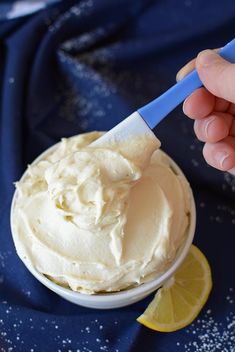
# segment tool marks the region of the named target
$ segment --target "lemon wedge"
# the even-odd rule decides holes
[[[197,316],[206,302],[212,288],[212,280],[210,267],[206,258],[200,250],[196,246],[192,245],[186,258],[174,276],[161,288],[157,292],[153,300],[142,315],[137,318],[138,322],[153,330],[164,332],[173,332],[186,326],[192,322]]]

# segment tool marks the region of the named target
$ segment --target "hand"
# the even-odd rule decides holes
[[[232,172],[235,176],[235,64],[232,64],[223,59],[214,50],[205,50],[198,54],[197,58],[191,61],[178,72],[177,77],[177,81],[181,79],[193,69],[196,68],[204,87],[197,90],[186,99],[183,105],[183,111],[189,117],[195,120],[194,125],[194,130],[197,137],[200,141],[205,142],[203,153],[206,162],[217,169]]]

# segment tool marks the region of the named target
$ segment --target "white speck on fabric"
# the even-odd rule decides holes
[[[235,352],[235,313],[233,288],[232,287],[228,289],[229,294],[227,294],[221,302],[228,310],[225,320],[224,322],[218,321],[211,308],[207,309],[206,311],[200,319],[196,319],[192,324],[188,326],[186,332],[194,337],[188,342],[183,344],[183,350],[180,342],[176,342],[177,347],[181,346],[181,350],[185,352]],[[228,304],[232,306],[229,308]]]
[[[10,77],[8,80],[9,83],[12,84],[15,82],[15,78],[14,77]]]

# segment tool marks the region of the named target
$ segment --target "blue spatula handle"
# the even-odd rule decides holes
[[[152,129],[169,113],[190,95],[195,90],[202,86],[200,79],[196,70],[193,71],[159,97],[149,103],[138,110],[139,113],[151,129]],[[219,51],[219,55],[231,63],[235,63],[235,39],[234,39],[226,45]]]

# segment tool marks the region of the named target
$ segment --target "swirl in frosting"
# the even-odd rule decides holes
[[[100,292],[118,291],[149,280],[166,270],[184,239],[189,222],[190,198],[191,194],[188,183],[184,177],[175,173],[167,156],[158,149],[151,153],[149,160],[142,165],[128,154],[115,147],[89,147],[89,144],[100,136],[100,132],[92,132],[63,140],[47,152],[29,167],[20,181],[16,183],[17,191],[13,212],[13,233],[15,245],[19,256],[26,263],[59,284],[69,286],[72,290],[90,294]],[[128,141],[128,150],[133,152],[132,141]]]

